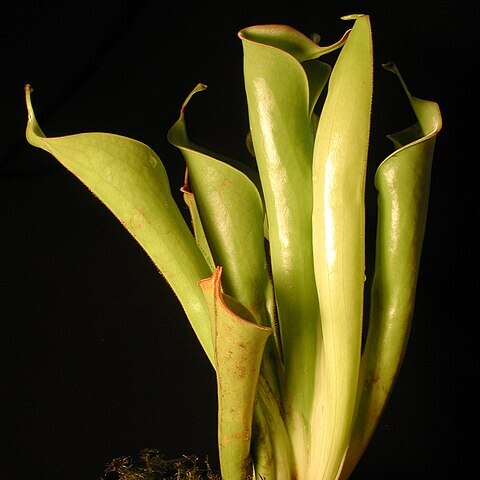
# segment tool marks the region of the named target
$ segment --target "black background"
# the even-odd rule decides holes
[[[395,60],[414,95],[439,102],[445,125],[438,139],[432,175],[431,201],[411,339],[401,374],[381,424],[353,479],[418,479],[475,478],[467,472],[475,420],[469,414],[477,381],[476,360],[472,354],[477,316],[474,306],[466,308],[468,286],[476,287],[472,227],[476,222],[477,192],[470,184],[478,156],[473,154],[477,120],[468,115],[478,109],[475,63],[478,52],[473,19],[478,18],[478,5],[449,1],[357,2],[331,1],[253,2],[176,2],[18,2],[3,8],[1,22],[1,153],[0,204],[2,220],[0,259],[1,370],[0,479],[97,480],[106,462],[119,455],[132,455],[146,447],[157,448],[169,457],[187,454],[207,455],[216,466],[216,391],[214,375],[173,295],[144,253],[99,202],[49,155],[28,145],[24,139],[26,116],[22,90],[26,82],[34,87],[33,101],[40,125],[48,136],[103,130],[136,138],[153,147],[165,164],[179,205],[184,166],[180,154],[166,142],[166,131],[177,118],[182,100],[199,81],[210,87],[190,104],[188,118],[191,139],[209,148],[242,159],[247,157],[243,144],[248,122],[243,88],[241,43],[236,34],[243,27],[260,23],[286,23],[307,34],[320,32],[324,44],[335,41],[349,25],[338,18],[349,13],[370,13],[375,51],[375,90],[369,183],[377,164],[391,151],[384,135],[410,125],[414,119],[395,77],[379,67],[383,62]],[[369,206],[376,203],[371,182],[367,190]],[[366,232],[372,240],[374,216]]]

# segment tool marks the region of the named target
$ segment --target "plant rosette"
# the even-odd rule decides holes
[[[187,164],[183,193],[191,215],[191,226],[185,221],[171,194],[166,170],[154,151],[137,140],[106,133],[88,133],[52,138],[43,135],[32,110],[30,85],[25,88],[28,113],[27,141],[51,153],[104,203],[139,243],[175,292],[216,374],[218,395],[218,443],[222,478],[240,480],[250,477],[272,480],[324,480],[347,479],[361,457],[379,421],[397,375],[408,340],[428,204],[431,166],[436,136],[442,127],[438,104],[412,96],[394,64],[384,65],[399,77],[417,119],[416,124],[390,136],[395,151],[380,164],[375,176],[378,200],[375,264],[369,312],[364,310],[365,256],[365,215],[365,188],[373,83],[373,47],[368,15],[349,15],[354,26],[334,45],[321,46],[291,27],[283,25],[257,25],[239,31],[244,53],[244,77],[249,116],[247,147],[256,160],[257,170],[189,142],[184,110],[194,94],[207,88],[202,83],[196,86],[181,107],[180,116],[168,133],[168,140],[180,150]],[[333,50],[340,50],[333,67],[322,60]],[[362,328],[368,318],[367,342],[362,351]],[[324,102],[318,101],[325,88]]]

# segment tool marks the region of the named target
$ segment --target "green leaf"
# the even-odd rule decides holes
[[[188,101],[195,92],[203,90],[206,86],[198,85],[183,104],[179,120],[172,126],[168,136],[169,141],[180,149],[187,163],[189,183],[192,187],[202,226],[215,263],[222,266],[224,273],[222,282],[225,292],[247,307],[256,319],[257,323],[271,327],[273,319],[273,289],[269,276],[264,244],[264,209],[261,197],[256,187],[249,177],[213,153],[190,142],[187,135],[184,112]]]
[[[286,480],[291,480],[294,476],[294,470],[292,461],[293,455],[290,440],[283,419],[283,414],[280,400],[273,391],[265,377],[261,374],[259,378],[257,390],[257,397],[254,412],[254,434],[252,443],[253,451],[253,456],[256,478],[263,479]]]
[[[292,439],[297,468],[303,468],[308,450],[308,427],[313,395],[313,370],[315,358],[315,341],[318,307],[314,276],[311,231],[312,188],[311,173],[313,138],[312,107],[329,72],[329,66],[312,64],[312,60],[342,45],[344,39],[329,47],[321,47],[294,29],[281,25],[264,25],[246,28],[239,33],[244,49],[244,72],[250,124],[254,150],[258,165],[267,212],[271,258],[285,370],[285,408],[289,433]],[[302,472],[298,470],[297,475],[302,478]]]
[[[191,217],[193,231],[197,244],[212,272],[215,270],[215,264],[201,221],[196,201],[195,196],[191,190],[188,181],[188,169],[185,174],[185,178],[184,185],[181,190],[185,202],[189,209]]]
[[[163,165],[157,155],[145,144],[125,137],[103,133],[87,133],[62,137],[46,138],[36,120],[30,98],[31,88],[26,86],[28,121],[26,135],[31,144],[49,152],[92,191],[114,214],[144,249],[165,278],[179,299],[209,359],[213,362],[213,350],[209,314],[204,297],[197,282],[210,275],[210,270],[171,195],[168,179]]]
[[[312,451],[308,478],[318,480],[334,479],[340,470],[351,432],[360,362],[364,277],[364,197],[366,165],[368,152],[373,76],[373,58],[369,16],[360,15],[347,18],[356,20],[336,63],[329,82],[327,97],[320,118],[316,136],[313,164],[313,237],[315,274],[319,299],[321,324],[317,338],[323,334],[323,348],[317,358],[316,375],[316,392],[312,423]]]
[[[200,283],[212,318],[212,330],[218,394],[218,436],[220,463],[223,478],[231,480],[244,480],[250,470],[250,448],[252,433],[252,419],[257,386],[265,343],[272,332],[271,328],[257,325],[247,309],[231,297],[224,294],[221,289],[222,268],[218,267],[212,276]]]
[[[386,404],[399,370],[406,348],[414,309],[415,293],[428,206],[431,167],[436,136],[440,131],[442,123],[440,110],[437,103],[412,97],[394,65],[390,64],[385,67],[393,71],[399,76],[418,121],[414,126],[390,136],[397,150],[384,160],[376,172],[375,183],[378,190],[378,212],[375,271],[372,288],[368,335],[362,361],[356,411],[355,425],[342,477],[346,479],[354,468],[368,444]]]

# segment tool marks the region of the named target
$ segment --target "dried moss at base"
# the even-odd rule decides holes
[[[203,462],[204,466],[200,467],[198,458],[195,456],[183,456],[177,459],[165,460],[164,456],[154,449],[143,449],[138,456],[138,460],[131,459],[133,457],[118,457],[111,461],[107,466],[102,480],[221,480],[220,474],[213,472],[208,462],[208,458]]]

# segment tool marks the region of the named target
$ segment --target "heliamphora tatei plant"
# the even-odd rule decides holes
[[[247,144],[258,165],[258,171],[190,143],[186,132],[185,107],[193,94],[206,88],[200,83],[183,104],[179,119],[168,132],[168,140],[182,152],[188,169],[182,191],[192,217],[192,230],[171,197],[167,174],[159,158],[148,146],[126,137],[102,133],[88,133],[56,138],[46,138],[36,121],[30,99],[31,87],[25,87],[28,112],[27,140],[32,144],[50,152],[104,203],[138,241],[174,290],[207,356],[216,371],[218,390],[218,440],[222,477],[228,480],[243,480],[249,475],[268,480],[324,480],[347,479],[369,442],[390,393],[404,353],[411,319],[428,203],[431,164],[436,136],[442,126],[438,104],[411,96],[393,63],[385,66],[399,76],[418,121],[414,126],[390,136],[396,150],[380,164],[374,180],[378,193],[376,256],[370,311],[364,313],[365,252],[365,207],[364,196],[373,81],[373,59],[369,16],[351,15],[354,25],[337,43],[324,47],[284,25],[263,25],[246,28],[238,33],[244,47],[244,75],[250,122]],[[318,59],[336,49],[341,49],[333,69]],[[362,326],[366,317],[369,325],[366,343],[362,352]],[[327,91],[323,105],[316,105],[324,87]]]

